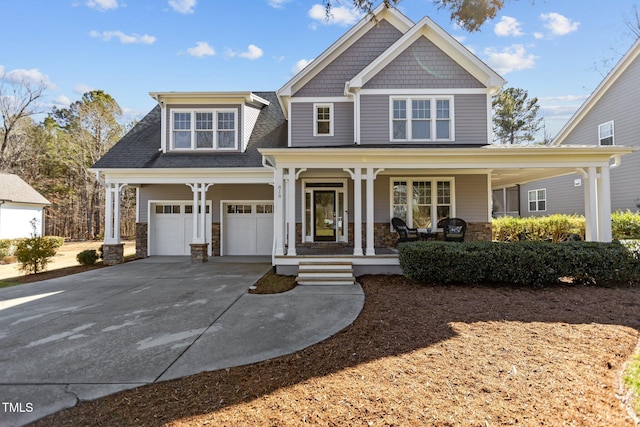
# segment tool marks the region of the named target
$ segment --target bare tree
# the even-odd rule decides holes
[[[504,0],[431,0],[440,9],[445,9],[449,11],[451,20],[455,22],[465,29],[470,32],[479,31],[486,20],[494,18],[504,5]],[[349,0],[355,8],[365,13],[371,14],[373,10],[374,0]],[[330,19],[331,15],[331,7],[346,0],[323,0],[325,7],[327,18]],[[392,7],[400,2],[400,0],[383,0],[382,4],[387,8]]]
[[[2,127],[2,141],[0,147],[0,169],[4,169],[7,165],[6,154],[19,123],[23,119],[38,113],[37,106],[37,101],[43,97],[46,87],[46,81],[34,82],[25,78],[19,80],[15,80],[5,73],[0,74],[0,119]]]

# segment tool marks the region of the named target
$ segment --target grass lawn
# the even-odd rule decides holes
[[[633,419],[620,399],[623,365],[631,358],[640,337],[640,286],[611,287],[565,286],[536,290],[506,287],[422,286],[399,276],[364,276],[359,278],[366,295],[364,310],[352,325],[330,338],[299,352],[250,365],[210,372],[133,389],[75,406],[36,422],[38,426],[94,425],[99,426],[303,425],[433,425],[437,426],[516,425],[634,426]]]

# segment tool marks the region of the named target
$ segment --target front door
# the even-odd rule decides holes
[[[314,191],[314,241],[336,241],[336,191],[330,190],[332,191]]]

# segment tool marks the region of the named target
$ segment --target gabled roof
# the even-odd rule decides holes
[[[377,58],[350,80],[345,87],[345,93],[353,88],[361,88],[371,79],[422,36],[426,37],[440,49],[469,72],[474,77],[488,88],[498,91],[506,82],[503,78],[428,17],[425,16],[399,39]]]
[[[8,202],[33,204],[50,205],[49,201],[23,180],[18,175],[5,173],[0,173],[0,202]]]
[[[638,39],[627,52],[576,112],[560,131],[550,145],[561,145],[573,130],[581,121],[594,107],[598,102],[615,83],[626,70],[640,55],[640,39]]]
[[[121,169],[178,168],[235,168],[262,167],[262,157],[257,149],[269,147],[287,147],[287,128],[285,120],[274,92],[251,92],[265,105],[260,112],[246,149],[243,153],[235,152],[211,153],[173,152],[161,153],[161,109],[159,104],[139,122],[90,169],[94,170]]]
[[[336,58],[339,56],[371,29],[377,25],[376,20],[379,21],[384,19],[403,33],[407,32],[414,24],[410,19],[394,8],[388,8],[381,4],[373,10],[373,16],[367,15],[342,36],[321,54],[280,88],[277,92],[278,97],[285,97],[292,96],[296,90],[303,86],[314,77]]]

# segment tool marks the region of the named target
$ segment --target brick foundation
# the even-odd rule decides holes
[[[103,264],[108,266],[124,263],[124,243],[118,244],[103,244]]]
[[[221,252],[221,232],[220,223],[212,223],[211,235],[212,255],[215,256],[220,256]]]
[[[135,238],[136,258],[139,259],[148,257],[148,223],[136,223],[136,236]]]
[[[208,242],[203,244],[190,244],[191,254],[191,263],[203,263],[208,261]]]

